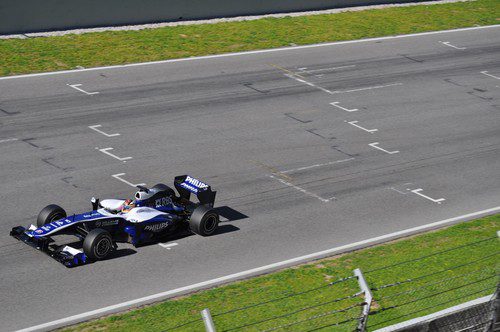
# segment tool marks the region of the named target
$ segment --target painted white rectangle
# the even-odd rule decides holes
[[[365,131],[373,134],[373,133],[378,131],[378,129],[368,129],[363,127],[359,125],[356,124],[360,121],[344,121],[347,122],[349,124]]]
[[[498,77],[494,75],[488,73],[488,71],[481,71],[480,73],[493,78],[499,80],[500,80],[500,77]]]
[[[421,193],[423,190],[422,188],[418,188],[418,189],[411,190],[411,192],[418,195],[435,203],[440,204],[445,200],[444,198],[434,199],[428,196]]]
[[[98,150],[103,153],[112,157],[120,161],[126,162],[126,160],[129,160],[133,158],[131,157],[120,157],[109,152],[107,152],[113,150],[113,148],[109,147],[110,148],[98,149]]]
[[[111,176],[113,177],[124,183],[125,183],[130,186],[133,187],[141,186],[145,186],[147,184],[143,183],[134,184],[120,177],[126,175],[126,173],[118,173],[120,174],[115,174]]]
[[[379,144],[379,142],[372,142],[374,143],[370,143],[369,145],[374,148],[382,151],[389,154],[395,154],[401,152],[396,150],[394,151],[389,151],[382,148],[378,146]]]
[[[439,42],[442,43],[442,44],[450,47],[456,49],[460,50],[464,50],[467,48],[465,47],[458,47],[453,45],[449,42],[445,42],[441,41]]]
[[[66,84],[69,86],[75,89],[76,90],[81,92],[87,95],[92,95],[99,94],[99,92],[88,92],[78,87],[82,86],[82,84]]]
[[[166,250],[171,250],[171,248],[178,245],[178,243],[170,243],[166,244],[162,243],[158,243],[158,245],[162,247],[168,249]]]
[[[359,110],[357,109],[351,109],[345,108],[337,104],[341,103],[339,102],[333,102],[329,104],[331,105],[347,112],[355,112]]]
[[[97,129],[102,127],[103,126],[99,124],[99,125],[88,126],[88,128],[89,128],[107,137],[113,137],[121,135],[119,133],[109,134],[108,134],[101,130]]]

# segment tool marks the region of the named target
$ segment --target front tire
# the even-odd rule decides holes
[[[219,216],[216,211],[205,206],[196,207],[191,216],[189,223],[190,230],[195,233],[202,236],[207,236],[211,235],[215,232],[218,227],[219,221]]]
[[[90,231],[85,238],[83,244],[83,250],[86,256],[92,260],[101,260],[105,258],[114,250],[114,246],[112,238],[109,232],[103,229],[96,228]]]
[[[67,215],[64,209],[57,205],[53,204],[51,204],[42,209],[38,215],[37,220],[37,227],[39,228],[53,221],[55,221],[61,219],[66,218]]]

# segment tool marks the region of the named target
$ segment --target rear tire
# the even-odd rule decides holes
[[[43,226],[53,221],[55,221],[61,219],[66,218],[67,215],[64,209],[57,205],[53,204],[51,204],[42,209],[38,215],[37,220],[37,226],[38,228]]]
[[[114,249],[114,244],[111,236],[109,232],[103,229],[97,228],[90,231],[85,238],[83,244],[83,250],[86,256],[92,260],[101,260],[107,257]]]
[[[160,191],[166,191],[168,196],[172,197],[173,199],[175,196],[175,191],[170,187],[164,184],[160,184],[162,183],[158,184],[157,184],[150,189],[157,189]]]
[[[219,216],[217,212],[213,209],[209,208],[205,206],[196,207],[191,216],[189,223],[190,230],[195,233],[202,236],[207,236],[211,235],[215,232],[218,227],[219,221]]]

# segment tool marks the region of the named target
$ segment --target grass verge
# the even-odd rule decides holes
[[[369,331],[441,310],[445,308],[493,293],[498,281],[499,249],[496,231],[500,229],[500,214],[462,224],[339,256],[313,262],[266,275],[204,291],[187,296],[66,328],[64,331],[94,331],[98,330],[131,331],[204,331],[200,311],[205,308],[210,308],[218,331],[307,331],[318,328],[325,331],[345,331],[354,329],[361,312],[362,296],[355,294],[360,291],[357,282],[353,275],[353,269],[359,268],[363,271],[369,285],[373,290],[375,301],[368,321]]]
[[[170,27],[135,31],[106,32],[27,39],[16,39],[0,40],[0,76],[73,69],[78,66],[91,67],[150,61],[242,51],[355,39],[485,25],[499,24],[500,18],[500,0],[478,0],[476,1],[407,7],[398,7],[312,16],[261,19],[252,21]]]

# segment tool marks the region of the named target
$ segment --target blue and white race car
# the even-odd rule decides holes
[[[189,230],[194,233],[204,236],[212,235],[217,229],[219,222],[219,214],[213,208],[216,192],[212,190],[210,186],[190,176],[184,175],[175,178],[174,185],[179,195],[171,188],[163,184],[158,184],[149,189],[139,185],[133,200],[113,199],[107,199],[101,200],[92,198],[92,211],[79,214],[74,214],[68,217],[64,209],[54,204],[48,205],[39,213],[36,226],[32,225],[28,228],[18,226],[13,228],[10,235],[43,252],[54,258],[68,267],[80,265],[93,261],[105,259],[116,247],[117,242],[127,242],[136,246],[146,243],[155,242],[168,235],[184,230]],[[62,234],[75,236],[81,240],[81,249],[63,245],[55,245],[52,236]],[[198,199],[198,204],[189,200],[192,192]]]

